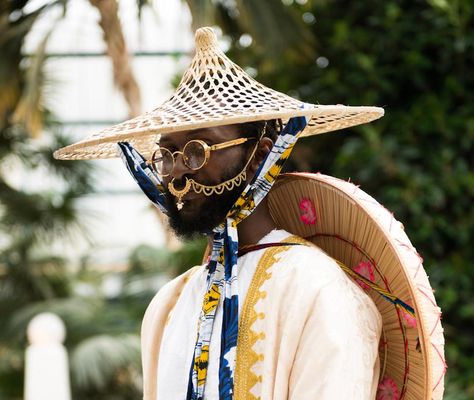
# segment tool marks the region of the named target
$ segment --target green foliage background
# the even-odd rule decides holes
[[[376,105],[385,107],[386,117],[373,123],[341,132],[326,134],[299,142],[289,169],[319,171],[355,182],[393,212],[404,224],[407,233],[422,256],[439,304],[442,308],[448,366],[448,383],[447,398],[474,398],[474,253],[472,244],[474,227],[474,151],[474,3],[470,1],[335,1],[324,0],[291,5],[292,10],[305,17],[316,41],[314,58],[295,60],[290,52],[283,52],[271,60],[264,51],[265,42],[256,43],[248,50],[238,50],[241,31],[237,25],[230,24],[227,31],[234,39],[233,59],[258,70],[257,79],[278,90],[293,94],[308,102],[325,104]],[[322,69],[315,61],[323,66],[327,58],[328,65]]]

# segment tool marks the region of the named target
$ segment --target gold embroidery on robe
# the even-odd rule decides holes
[[[255,363],[263,360],[264,355],[256,353],[253,347],[257,341],[265,339],[265,333],[252,331],[252,326],[257,319],[265,319],[265,313],[257,313],[255,307],[259,300],[265,298],[267,294],[266,291],[259,290],[263,285],[273,274],[269,271],[274,264],[279,261],[275,256],[288,250],[291,246],[282,246],[278,247],[271,247],[264,252],[260,259],[249,287],[248,291],[241,314],[237,345],[236,366],[234,382],[235,400],[256,400],[260,398],[254,396],[250,391],[258,382],[262,382],[263,377],[254,373],[252,369]],[[311,244],[300,237],[295,236],[291,236],[283,241],[292,243]]]

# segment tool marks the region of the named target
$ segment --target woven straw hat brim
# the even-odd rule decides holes
[[[56,151],[54,157],[60,159],[81,159],[110,158],[118,156],[116,143],[120,141],[128,141],[147,158],[156,147],[158,135],[182,131],[262,120],[281,119],[285,121],[294,116],[308,116],[309,122],[301,136],[308,136],[346,128],[375,120],[384,115],[383,108],[375,107],[332,105],[316,105],[305,103],[260,84],[226,56],[218,46],[217,39],[211,28],[201,28],[196,31],[196,52],[190,66],[184,74],[174,94],[158,108],[132,119],[105,129],[81,141]]]
[[[277,225],[314,243],[335,259],[352,268],[370,263],[373,272],[372,281],[414,308],[417,322],[401,309],[396,307],[366,285],[365,289],[374,302],[383,318],[383,331],[379,352],[381,363],[380,387],[396,384],[402,400],[442,400],[446,367],[444,356],[444,338],[440,320],[441,312],[437,305],[420,257],[404,232],[402,224],[395,220],[392,214],[367,194],[351,183],[321,174],[285,174],[280,177],[268,195],[270,211]]]

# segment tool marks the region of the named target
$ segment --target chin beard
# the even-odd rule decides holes
[[[214,194],[204,198],[199,208],[194,212],[186,215],[178,210],[175,203],[175,198],[167,189],[166,196],[169,221],[170,226],[177,235],[186,239],[192,239],[201,234],[210,234],[214,228],[224,221],[228,212],[237,200],[246,186],[246,182],[242,182],[239,186],[235,186],[231,191],[225,191],[220,195]],[[223,182],[239,174],[241,168],[225,175],[221,182]],[[206,185],[214,185],[217,183],[206,183]]]

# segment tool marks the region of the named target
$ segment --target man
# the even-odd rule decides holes
[[[209,27],[196,31],[196,54],[174,95],[161,106],[151,112],[103,131],[92,137],[58,151],[54,156],[65,159],[114,157],[116,142],[127,168],[149,199],[169,216],[172,228],[180,235],[208,234],[212,241],[212,249],[208,263],[193,268],[164,286],[153,299],[145,315],[142,328],[142,354],[144,374],[144,396],[145,400],[200,399],[374,399],[379,375],[378,348],[381,331],[381,318],[374,304],[364,291],[349,279],[334,260],[317,247],[296,236],[277,228],[270,214],[266,197],[298,138],[303,136],[331,131],[371,121],[383,115],[383,110],[376,107],[316,106],[304,103],[272,90],[255,81],[228,59],[218,47],[216,37]]]
[[[207,185],[217,185],[238,175],[246,166],[247,172],[247,179],[243,180],[230,191],[225,191],[219,195],[215,194],[208,197],[202,194],[188,193],[183,199],[184,207],[179,211],[175,205],[177,200],[168,190],[167,194],[169,221],[172,228],[178,235],[190,238],[196,234],[209,232],[220,223],[224,221],[227,213],[236,201],[247,183],[249,183],[261,161],[271,148],[278,134],[277,120],[266,123],[261,121],[237,125],[229,125],[213,128],[207,128],[185,132],[175,136],[167,135],[162,136],[159,147],[168,149],[172,151],[183,149],[186,143],[195,140],[202,140],[210,145],[226,142],[241,138],[249,139],[248,141],[234,146],[212,152],[206,165],[196,171],[187,167],[182,157],[176,157],[174,167],[164,179],[165,188],[173,181],[173,186],[178,187],[184,186],[184,178],[188,177]],[[256,229],[250,231],[246,234],[239,232],[239,245],[255,243],[260,237],[260,229],[265,233],[267,223],[272,222],[270,217],[268,222],[262,218]],[[238,230],[244,229],[245,224],[244,220]],[[265,134],[260,138],[261,132],[265,130]],[[255,155],[251,156],[256,148]],[[250,165],[246,165],[250,159]]]
[[[319,249],[285,231],[277,229],[269,212],[267,202],[264,198],[254,212],[237,225],[239,244],[243,254],[238,259],[238,284],[240,304],[240,328],[238,333],[233,395],[238,399],[374,399],[379,372],[377,359],[381,322],[377,309],[365,293],[348,279],[336,263]],[[189,235],[210,231],[223,221],[245,186],[252,180],[260,164],[273,146],[275,121],[266,123],[273,129],[258,140],[259,132],[265,124],[227,125],[219,127],[181,132],[175,135],[162,135],[159,147],[179,152],[191,140],[202,140],[211,145],[238,139],[253,131],[255,140],[213,152],[206,165],[195,171],[186,164],[178,153],[163,184],[183,187],[185,177],[207,185],[217,185],[237,175],[246,167],[246,180],[232,190],[209,197],[191,191],[182,198],[183,207],[180,211],[176,206],[179,200],[168,192],[170,224],[178,234]],[[203,298],[207,289],[207,265],[192,269],[163,287],[152,302],[144,319],[142,333],[146,399],[189,399],[188,383]],[[204,399],[226,398],[219,385],[220,328],[222,324],[222,308],[218,306],[209,347],[200,361],[207,369]]]

